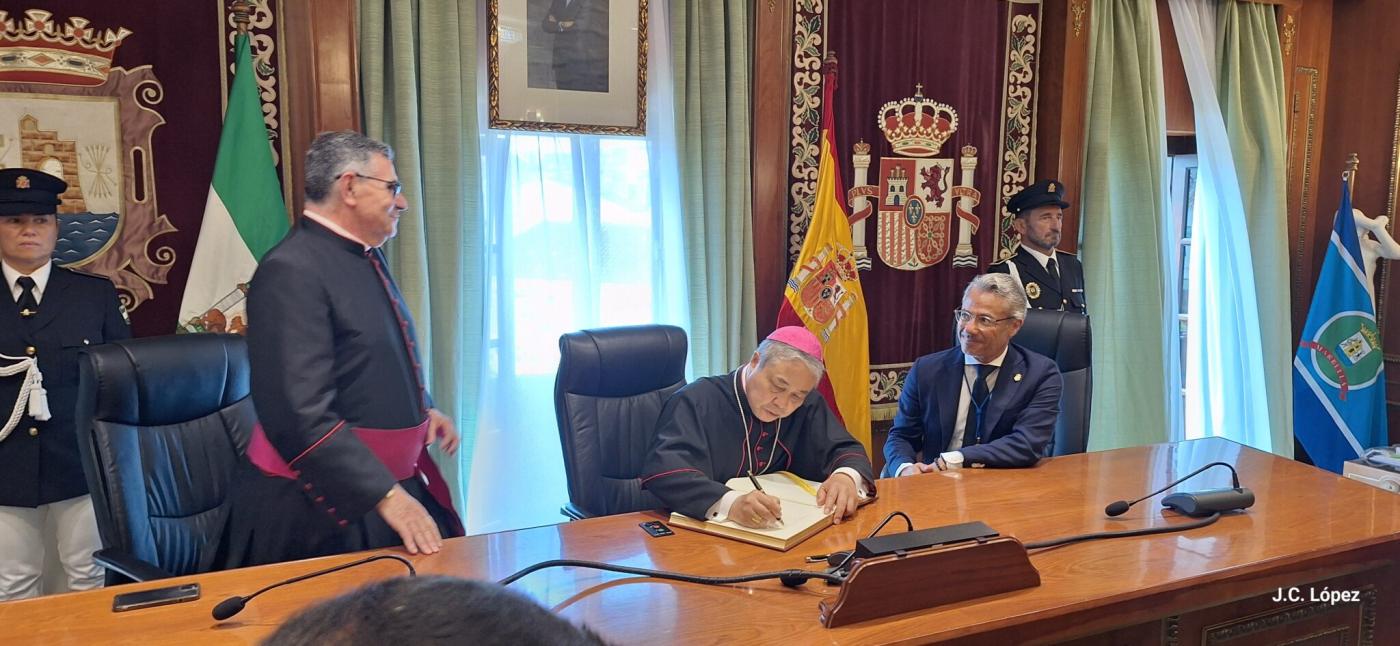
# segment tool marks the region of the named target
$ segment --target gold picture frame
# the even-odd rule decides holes
[[[488,0],[489,127],[497,129],[609,135],[645,135],[648,0]]]

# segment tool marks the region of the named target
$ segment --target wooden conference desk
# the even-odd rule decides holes
[[[919,529],[977,519],[1025,542],[1100,530],[1182,522],[1162,515],[1155,499],[1138,505],[1117,520],[1103,516],[1107,502],[1136,498],[1205,463],[1220,459],[1234,464],[1259,501],[1248,513],[1225,517],[1211,527],[1180,533],[1089,542],[1040,551],[1030,557],[1043,579],[1038,587],[831,630],[818,622],[817,602],[837,591],[815,581],[793,590],[771,580],[733,587],[705,587],[578,569],[551,569],[535,573],[512,585],[574,621],[582,621],[617,643],[909,643],[956,639],[986,643],[1020,643],[1077,640],[1120,643],[1270,643],[1310,636],[1333,643],[1400,644],[1400,496],[1226,441],[1210,439],[1056,458],[1025,470],[976,470],[881,481],[880,500],[863,509],[854,521],[826,530],[787,554],[677,529],[673,537],[649,538],[637,525],[657,514],[634,514],[451,540],[439,555],[413,558],[420,571],[496,580],[542,559],[575,558],[715,575],[804,567],[803,556],[846,548],[895,509],[907,512]],[[110,613],[112,589],[0,604],[0,642],[59,644],[128,643],[250,643],[267,635],[300,608],[368,581],[403,574],[398,563],[380,562],[271,591],[224,625],[210,619],[211,607],[230,595],[250,593],[268,583],[355,558],[340,556],[121,587],[125,591],[198,580],[204,597],[195,602],[117,614]],[[1228,486],[1229,471],[1218,466],[1185,485],[1188,490]],[[1361,601],[1311,602],[1309,591],[1359,591]],[[1272,602],[1277,589],[1299,586],[1300,602]],[[929,581],[929,585],[957,585],[958,581]]]

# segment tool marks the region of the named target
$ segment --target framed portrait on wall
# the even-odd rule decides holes
[[[488,0],[489,123],[491,128],[597,134],[644,135],[646,110],[647,0]]]

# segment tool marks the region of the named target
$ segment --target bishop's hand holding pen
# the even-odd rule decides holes
[[[739,497],[732,505],[728,514],[728,519],[745,527],[758,528],[769,528],[777,526],[781,520],[781,501],[777,498],[763,492],[761,484],[750,474],[750,479],[756,490]]]

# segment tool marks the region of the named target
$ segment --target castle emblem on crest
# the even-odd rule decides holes
[[[832,333],[840,321],[856,303],[858,296],[846,288],[845,283],[856,279],[856,262],[839,248],[828,246],[821,249],[797,270],[794,277],[789,279],[788,288],[797,292],[806,318],[820,326],[818,333],[824,342],[829,340]]]
[[[59,233],[53,257],[56,263],[109,277],[117,288],[122,306],[132,310],[153,296],[152,284],[164,284],[175,260],[173,251],[152,241],[176,229],[159,209],[159,194],[151,161],[153,131],[165,122],[158,109],[165,93],[150,64],[130,69],[112,65],[119,47],[133,32],[123,27],[99,29],[82,16],[55,17],[50,11],[30,9],[18,14],[0,9],[0,168],[25,168],[45,172],[68,183],[56,209]],[[19,180],[15,188],[24,189],[33,176]]]
[[[958,130],[958,116],[953,107],[924,97],[919,83],[914,96],[884,104],[877,114],[878,124],[896,157],[881,157],[875,184],[867,184],[871,162],[870,145],[862,141],[853,146],[854,186],[847,195],[852,207],[853,237],[858,268],[871,268],[865,240],[865,219],[878,211],[876,248],[882,261],[896,269],[914,271],[942,262],[952,245],[954,267],[977,267],[978,261],[970,241],[980,222],[972,210],[980,203],[980,194],[971,184],[978,161],[976,147],[963,146],[955,169],[961,171],[960,183],[954,184],[954,158],[934,158]],[[958,219],[957,242],[952,244],[954,216]]]

